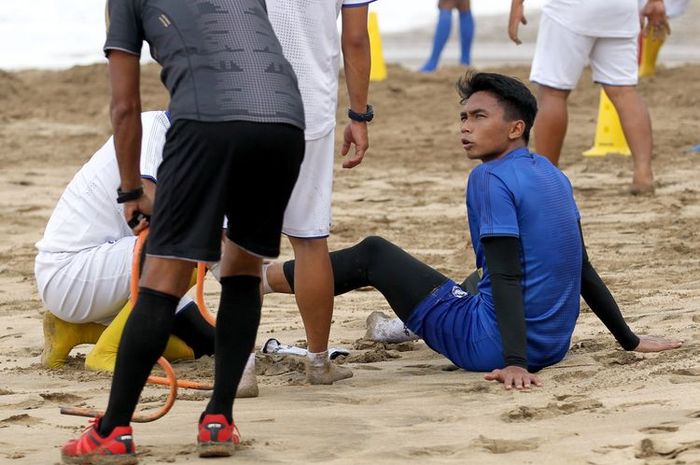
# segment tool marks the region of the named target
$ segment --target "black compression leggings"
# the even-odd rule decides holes
[[[334,277],[335,295],[340,295],[355,289],[367,286],[371,286],[381,292],[398,317],[406,322],[417,305],[435,289],[447,281],[447,277],[413,257],[397,246],[379,236],[370,236],[354,246],[330,253]],[[282,266],[285,276],[292,289],[294,289],[294,261],[288,261]]]

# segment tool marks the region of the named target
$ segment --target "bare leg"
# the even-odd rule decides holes
[[[537,99],[539,109],[534,123],[535,143],[535,148],[536,152],[548,158],[554,165],[558,165],[561,152],[566,133],[568,122],[567,100],[570,93],[570,90],[562,90],[540,85],[538,91]]]
[[[308,351],[306,372],[308,381],[312,384],[328,384],[351,377],[352,373],[349,369],[332,365],[328,355],[328,343],[333,310],[334,294],[333,273],[326,239],[308,239],[289,237],[294,251],[297,265],[294,272],[295,276],[295,297],[303,321],[308,343]]]
[[[326,239],[305,239],[289,237],[293,248],[296,262],[295,273],[295,296],[305,328],[308,346],[308,350],[315,353],[327,351],[333,308],[334,295],[333,288],[333,273]]]
[[[646,104],[635,86],[603,86],[606,93],[615,107],[619,115],[622,128],[631,150],[633,161],[633,168],[632,193],[638,193],[653,192],[654,188],[653,184],[652,159],[653,140],[650,116]]]

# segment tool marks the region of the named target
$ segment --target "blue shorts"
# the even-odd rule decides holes
[[[469,294],[453,281],[448,280],[429,295],[416,307],[406,323],[407,327],[422,338],[432,349],[448,358],[457,366],[469,371],[490,371],[504,366],[503,350],[497,322],[480,307],[480,297]]]

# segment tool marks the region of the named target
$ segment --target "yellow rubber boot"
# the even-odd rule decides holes
[[[125,325],[132,308],[130,302],[127,302],[114,319],[105,330],[93,349],[86,357],[85,366],[88,370],[113,372],[115,365],[118,348]],[[174,336],[170,336],[169,340],[163,355],[170,361],[185,360],[194,360],[194,353],[190,347],[185,344],[182,340]]]
[[[41,362],[43,366],[53,369],[63,367],[70,352],[76,346],[82,344],[93,344],[97,342],[106,326],[95,323],[90,323],[80,324],[67,322],[58,318],[50,312],[46,311],[43,318],[44,346],[41,357]]]

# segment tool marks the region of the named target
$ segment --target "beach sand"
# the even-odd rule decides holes
[[[367,288],[337,298],[330,344],[351,349],[345,364],[354,370],[354,378],[329,386],[305,386],[297,359],[259,359],[260,397],[235,401],[235,415],[244,440],[231,463],[250,464],[474,463],[587,464],[700,464],[700,179],[697,168],[700,156],[688,150],[700,141],[697,118],[700,103],[700,64],[660,68],[656,76],[642,81],[640,88],[649,103],[654,125],[657,192],[653,197],[632,197],[625,192],[632,175],[630,157],[583,158],[580,153],[592,145],[599,92],[586,74],[571,97],[569,129],[561,165],[573,184],[591,260],[613,292],[633,329],[641,334],[665,335],[686,340],[683,349],[657,354],[624,353],[584,303],[570,353],[562,362],[539,373],[545,386],[525,392],[506,392],[500,384],[483,381],[482,374],[460,371],[420,342],[387,347],[363,343],[366,317],[375,309],[391,313],[380,294]],[[34,243],[38,240],[55,203],[74,173],[109,136],[107,68],[103,64],[60,71],[0,72],[0,255],[0,465],[57,464],[62,443],[82,432],[87,420],[58,414],[59,404],[105,408],[111,377],[82,370],[87,345],[75,350],[66,368],[50,371],[40,367],[42,306],[33,279]],[[388,80],[372,84],[371,97],[377,116],[371,127],[371,148],[361,167],[343,171],[337,158],[331,249],[352,245],[371,233],[385,236],[452,278],[462,280],[475,266],[465,220],[464,189],[467,174],[476,164],[465,159],[458,137],[459,103],[453,84],[464,69],[449,66],[432,75],[422,75],[391,65]],[[199,460],[195,451],[196,421],[207,400],[206,392],[185,391],[164,419],[134,427],[142,463],[230,463],[225,460]],[[304,339],[303,327],[292,296],[267,295],[256,348],[272,336],[290,345]],[[165,108],[167,98],[153,64],[143,68],[143,109]],[[179,376],[208,380],[211,374],[211,359],[174,365]],[[148,386],[139,408],[155,408],[165,399],[165,389]],[[490,69],[527,79],[528,67],[520,65]],[[217,304],[217,283],[208,280],[205,297],[211,309]],[[283,257],[291,256],[286,242]]]

